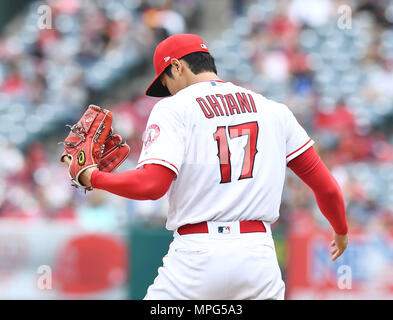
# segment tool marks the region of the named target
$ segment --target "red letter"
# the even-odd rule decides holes
[[[231,115],[235,114],[234,113],[233,109],[237,111],[237,114],[239,114],[241,113],[237,104],[232,94],[228,94],[224,96],[227,102]]]
[[[251,94],[248,94],[248,96],[250,100],[252,107],[253,112],[257,112],[255,105],[255,103]]]
[[[200,97],[195,100],[199,103],[199,104],[206,118],[209,118],[207,119],[214,117],[214,114],[209,107],[206,102],[203,98]]]
[[[224,97],[222,96],[224,95],[218,94],[215,95],[220,98],[224,107],[226,115],[229,116],[229,115],[225,101]]]
[[[217,117],[218,116],[223,116],[223,112],[219,103],[217,99],[213,94],[210,98],[210,96],[206,96],[207,99],[211,107],[214,111]],[[214,99],[214,102],[211,100]]]
[[[251,108],[247,99],[245,93],[236,93],[236,96],[242,112],[244,113],[246,112],[245,109],[247,109],[247,111],[251,113]]]

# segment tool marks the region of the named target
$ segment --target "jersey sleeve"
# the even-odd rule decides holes
[[[160,164],[174,171],[177,176],[179,174],[179,170],[183,162],[184,157],[185,139],[185,128],[182,117],[174,110],[164,105],[157,104],[153,109],[150,115],[143,137],[143,147],[138,161],[137,168],[141,167],[146,164]]]
[[[305,151],[312,146],[314,142],[308,135],[304,129],[299,123],[291,111],[286,107],[286,115],[287,119],[286,124],[286,161],[287,163]]]

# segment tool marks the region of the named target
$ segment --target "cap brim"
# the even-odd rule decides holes
[[[156,77],[147,89],[145,93],[146,95],[156,97],[164,97],[169,96],[171,95],[167,87],[163,86],[159,78],[161,74],[157,76]]]

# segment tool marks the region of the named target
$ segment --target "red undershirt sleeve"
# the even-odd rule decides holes
[[[91,182],[93,188],[105,190],[114,194],[131,199],[138,200],[156,200],[165,195],[176,175],[173,171],[168,168],[158,164],[147,164],[141,168],[119,173],[109,173],[96,170],[92,173]]]
[[[327,219],[337,234],[343,235],[347,234],[348,230],[343,194],[336,180],[322,161],[312,146],[310,148],[289,162],[288,167],[304,182],[311,188],[314,193],[317,203],[322,213]]]

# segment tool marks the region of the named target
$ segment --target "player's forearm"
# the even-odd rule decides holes
[[[288,163],[288,167],[313,190],[317,203],[322,213],[327,219],[337,234],[343,235],[347,233],[348,229],[346,216],[344,199],[340,188],[337,182],[312,147]]]
[[[318,205],[321,211],[330,223],[337,234],[343,235],[347,234],[348,230],[347,221],[345,213],[345,204],[343,196],[340,188],[332,175],[331,181],[327,183],[323,183],[319,187],[314,186],[312,188]],[[336,183],[336,187],[331,186]],[[323,190],[325,187],[330,189]],[[323,165],[322,161],[320,165]],[[318,167],[316,170],[320,170]]]
[[[105,190],[114,194],[131,199],[138,200],[156,200],[162,197],[168,190],[172,182],[175,175],[171,170],[160,165],[150,164],[140,169],[132,170],[120,173],[108,173],[96,170],[93,173],[91,177],[91,183],[94,188]]]

